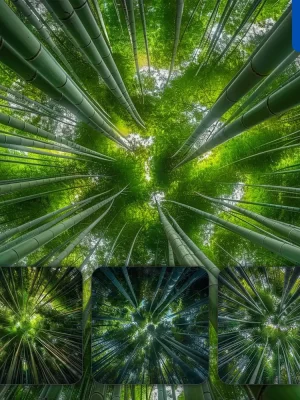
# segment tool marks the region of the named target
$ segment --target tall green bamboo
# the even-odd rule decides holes
[[[179,45],[180,35],[181,24],[183,12],[184,4],[184,0],[177,0],[176,7],[176,12],[175,31],[175,35],[173,47],[171,62],[169,70],[169,72],[166,84],[167,85],[169,81],[173,71],[174,66],[177,53],[178,45]]]
[[[72,67],[62,53],[55,43],[52,39],[51,36],[45,26],[41,22],[26,2],[26,0],[12,0],[14,4],[17,8],[28,20],[34,27],[38,32],[44,41],[48,44],[50,48],[57,56],[78,82],[80,82],[80,80],[75,73]]]
[[[242,200],[226,198],[222,198],[222,200],[233,202],[241,203],[246,204],[259,206],[266,207],[276,208],[293,212],[300,212],[300,207],[295,207],[277,204],[268,203],[254,202]]]
[[[64,167],[56,165],[47,164],[35,163],[23,161],[19,161],[7,159],[0,159],[0,163],[20,164],[23,165],[30,165],[34,167],[40,167],[64,169]]]
[[[33,106],[35,106],[43,110],[48,114],[52,114],[70,121],[71,122],[76,124],[76,120],[69,118],[69,117],[58,112],[54,109],[47,105],[29,98],[22,93],[2,85],[0,85],[0,90],[4,91],[12,95],[24,103],[29,103]]]
[[[143,121],[139,115],[128,93],[119,71],[114,60],[110,51],[96,22],[86,1],[84,0],[70,0],[73,6],[82,23],[85,27],[90,36],[94,43],[98,51],[111,73],[131,108],[131,109],[139,123],[144,126]]]
[[[232,44],[234,42],[245,26],[247,26],[247,28],[246,32],[243,36],[242,39],[249,31],[252,26],[253,22],[255,21],[262,10],[266,2],[266,0],[255,0],[251,5],[251,6],[238,27],[227,44],[219,56],[218,55],[217,62],[218,62],[225,56]],[[254,16],[251,23],[249,23],[249,21],[253,15],[254,14]],[[239,41],[236,47],[241,43]],[[233,50],[231,54],[232,54],[234,50]],[[261,42],[260,45],[258,46],[261,46]],[[256,10],[256,14],[253,13],[255,13]]]
[[[0,112],[0,123],[17,129],[26,132],[42,137],[67,146],[78,150],[85,153],[94,155],[99,157],[103,159],[103,158],[112,159],[111,157],[104,155],[93,150],[87,148],[76,143],[66,139],[62,136],[57,136],[45,130],[35,126],[27,122],[22,121],[15,117]]]
[[[209,151],[232,138],[237,136],[247,130],[271,118],[300,104],[300,98],[299,94],[300,86],[300,77],[299,77],[282,87],[268,96],[259,103],[233,122],[219,130],[202,145],[192,153],[185,157],[186,158],[177,165],[179,166]]]
[[[12,248],[7,250],[0,254],[0,265],[8,266],[17,263],[21,259],[27,255],[33,252],[56,237],[79,223],[83,220],[91,215],[97,211],[102,207],[110,202],[122,192],[123,190],[114,195],[81,212],[74,216],[69,218],[65,221],[60,223],[44,232],[38,234],[34,237],[27,240],[17,245]]]
[[[185,284],[181,286],[179,290],[173,296],[168,299],[167,298],[170,292],[167,292],[170,290],[171,292],[172,288],[171,284],[172,282],[172,285],[177,283],[173,277],[173,281],[168,284],[168,291],[164,293],[163,292],[163,296],[153,312],[153,315],[157,309],[158,310],[159,310],[158,314],[161,314],[166,308],[172,302],[178,297],[190,286],[200,278],[204,276],[205,272],[201,269],[199,269],[199,270],[195,272]],[[180,268],[176,268],[177,271]]]
[[[150,312],[151,310],[153,305],[160,288],[166,272],[166,267],[162,267],[161,270],[158,282],[153,296],[150,308]]]
[[[103,17],[99,4],[98,0],[93,0],[93,2],[99,21],[100,25],[105,36],[105,39],[108,45],[110,45],[110,43],[108,35],[104,21]]]
[[[0,60],[11,69],[19,75],[22,79],[36,87],[53,99],[59,105],[68,109],[73,114],[77,116],[78,118],[99,131],[99,126],[88,118],[78,107],[73,104],[43,76],[22,57],[0,36]],[[112,123],[108,119],[106,115],[102,111],[97,108],[97,111],[103,120],[110,126],[116,130]],[[117,139],[110,137],[108,133],[101,131],[104,135],[118,142]],[[85,98],[88,102],[86,94],[84,95]]]
[[[83,158],[69,156],[55,153],[49,152],[43,150],[39,150],[34,148],[18,145],[0,143],[0,147],[5,148],[12,150],[23,151],[21,152],[37,154],[45,156],[48,156],[56,158],[61,158],[71,160],[82,161],[87,162],[91,162],[91,160],[87,160]],[[65,168],[62,166],[58,165],[55,167],[60,168]],[[39,165],[37,164],[27,163],[33,165]],[[15,163],[19,163],[16,160]],[[25,163],[27,162],[23,162],[21,163]],[[107,161],[106,158],[105,161]]]
[[[119,239],[121,235],[127,224],[127,222],[125,222],[125,223],[119,231],[117,236],[112,245],[105,259],[104,264],[105,265],[109,265],[111,259],[117,246],[118,242]]]
[[[142,97],[142,99],[144,95],[143,91],[143,87],[141,79],[139,64],[138,57],[138,48],[137,43],[136,28],[134,11],[134,7],[133,0],[125,0],[126,5],[128,14],[129,15],[125,16],[127,22],[128,28],[129,33],[132,46],[133,53],[135,64],[136,72],[139,84]]]
[[[185,244],[181,238],[176,232],[165,216],[158,202],[157,206],[159,214],[166,236],[179,263],[179,264],[189,266],[194,266],[198,265],[197,260],[193,257]]]
[[[168,242],[168,265],[173,267],[174,265],[175,267],[175,263],[174,254],[172,248],[169,241]]]
[[[130,279],[127,269],[128,266],[130,261],[132,252],[138,236],[140,232],[142,229],[142,227],[141,227],[136,234],[132,243],[128,254],[125,262],[125,266],[122,267],[122,271],[127,284],[132,294],[135,304],[136,307],[138,307],[138,304],[136,296],[132,285]]]
[[[202,16],[203,5],[204,7],[204,2],[202,0],[198,0],[194,8],[186,25],[184,29],[183,30],[180,40],[179,44],[181,43],[183,39],[186,32],[190,26],[196,12],[200,4],[202,3],[202,7],[201,14]]]
[[[177,231],[171,225],[162,211],[160,206],[157,202],[157,206],[162,224],[164,228],[167,238],[180,264],[190,266],[203,266],[209,273],[209,282],[210,286],[209,299],[210,303],[209,312],[209,318],[213,328],[215,331],[217,328],[217,307],[218,285],[218,281],[217,279],[219,271],[217,267],[211,262],[183,231],[179,226],[174,219],[172,219]]]
[[[50,221],[28,232],[27,233],[17,237],[16,239],[13,239],[6,243],[0,246],[0,253],[1,253],[20,243],[25,241],[32,237],[33,237],[37,234],[41,233],[55,225],[61,221],[75,213],[80,207],[76,206],[72,208],[67,212],[62,214]],[[82,208],[84,205],[86,204],[82,204]]]
[[[0,3],[0,35],[27,61],[58,90],[89,119],[99,127],[103,133],[121,143],[126,147],[126,143],[103,119],[84,95],[78,88],[67,74],[34,36],[12,11],[4,1]]]
[[[107,67],[105,62],[98,51],[94,43],[85,27],[69,1],[65,0],[58,1],[52,0],[46,0],[58,18],[70,33],[75,41],[77,42],[81,51],[85,54],[91,65],[102,78],[113,94],[118,100],[135,119],[136,117],[132,110],[130,105],[125,98],[110,71]],[[83,6],[88,7],[88,3],[84,2]],[[79,5],[79,9],[82,13],[82,10]],[[93,18],[92,13],[90,18]]]
[[[217,14],[220,6],[221,0],[217,0],[214,5],[212,12],[210,14],[209,19],[202,34],[200,42],[197,48],[202,49],[206,48],[206,42],[208,42],[210,38],[213,26],[214,26]],[[197,75],[198,74],[202,66],[201,63],[195,75]],[[180,148],[178,151],[182,150]]]
[[[26,196],[22,196],[20,197],[2,201],[0,202],[0,206],[3,206],[17,203],[30,200],[33,199],[49,195],[50,194],[61,191],[69,190],[73,190],[79,188],[88,187],[88,185],[79,185],[81,186],[76,186],[64,188],[43,192],[36,194]]]
[[[148,67],[149,73],[150,71],[150,61],[149,50],[147,34],[147,30],[145,13],[144,6],[144,0],[138,0],[140,14],[142,23],[144,40],[146,53],[147,59]]]
[[[35,157],[30,157],[27,155],[22,155],[12,154],[8,152],[0,152],[0,155],[3,156],[11,158],[16,158],[30,160],[39,161],[42,159]],[[49,163],[51,160],[44,160],[42,161],[47,163],[42,165],[49,166],[55,166]],[[65,168],[62,166],[56,165],[57,168]],[[31,164],[34,165],[39,165],[37,164]],[[74,159],[76,159],[75,156]],[[82,160],[84,160],[83,158]]]
[[[21,233],[37,225],[45,220],[58,214],[62,214],[50,221],[32,230],[27,233],[20,236],[0,246],[0,253],[12,247],[17,244],[22,242],[50,228],[55,225],[59,222],[68,217],[76,212],[81,208],[85,206],[100,196],[101,196],[107,192],[105,192],[86,199],[64,207],[56,211],[50,213],[21,225],[15,228],[13,228],[3,234],[3,240],[10,238],[17,233]]]
[[[300,193],[300,188],[296,187],[281,186],[275,185],[256,184],[244,184],[243,182],[242,186],[250,187],[254,187],[261,188],[268,190],[274,190],[278,192],[287,192],[296,193]],[[230,184],[231,186],[231,183],[227,183],[225,184]]]
[[[205,66],[208,65],[210,59],[213,53],[217,43],[220,38],[222,33],[229,18],[233,10],[234,10],[235,2],[231,0],[228,0],[224,8],[217,27],[213,36],[211,40],[205,56],[205,61],[204,59],[203,65],[200,65],[200,69]],[[198,69],[197,73],[200,70]]]
[[[61,252],[49,265],[49,266],[54,267],[58,267],[61,263],[74,249],[92,230],[107,214],[110,210],[112,205],[112,203],[111,203],[107,210],[103,213],[85,229],[68,245],[66,249]]]
[[[201,264],[198,264],[208,272],[209,276],[210,291],[209,294],[210,305],[209,310],[209,318],[213,328],[217,331],[217,324],[218,294],[218,281],[219,269],[199,248],[185,233],[176,221],[171,215],[170,217],[175,228],[183,240],[197,258]]]
[[[189,237],[185,233],[176,221],[171,215],[170,217],[175,227],[175,228],[186,244],[195,255],[200,261],[201,262],[201,266],[208,272],[216,278],[218,277],[219,273],[219,268],[209,259]]]
[[[84,269],[97,249],[101,241],[101,237],[96,243],[95,246],[92,247],[87,255],[81,264],[80,263],[79,269],[82,270]]]
[[[185,141],[181,148],[186,150],[196,142],[200,135],[227,111],[259,82],[268,75],[293,51],[291,41],[291,11],[264,44],[227,86],[209,112],[203,119],[200,124],[190,137]]]
[[[204,396],[203,391],[202,385],[185,385],[183,386],[184,394],[184,399],[187,400],[195,400],[193,399],[201,400],[205,400]]]
[[[255,90],[249,97],[238,109],[230,118],[227,122],[228,123],[232,121],[256,99],[274,80],[279,75],[286,70],[286,68],[290,65],[297,59],[299,55],[296,51],[292,51],[273,71],[268,77],[263,80],[263,81]]]
[[[232,165],[245,160],[251,159],[255,157],[264,155],[264,156],[275,152],[288,150],[289,149],[296,148],[300,146],[300,142],[296,144],[286,145],[275,148],[261,152],[245,157],[244,157],[233,162],[225,165],[220,168],[224,168]],[[263,175],[275,174],[280,173],[278,174],[283,174],[287,172],[285,171],[279,171],[281,172],[276,172],[266,173]],[[292,140],[288,142],[291,143],[298,140],[298,138]],[[295,170],[289,171],[293,173],[297,170]]]
[[[108,161],[108,158],[100,158],[100,157],[85,153],[66,147],[64,147],[47,143],[30,139],[26,139],[21,137],[12,136],[0,134],[0,147],[2,144],[7,145],[4,147],[9,147],[9,145],[21,146],[38,148],[52,150],[67,153],[90,157],[99,160],[103,160]]]
[[[72,175],[70,176],[65,176],[46,178],[32,180],[24,181],[26,182],[10,183],[5,183],[5,181],[1,181],[0,190],[0,194],[5,194],[24,189],[28,189],[34,187],[44,185],[48,185],[48,184],[61,182],[74,179],[78,179],[89,178],[99,176],[97,175]]]
[[[240,226],[203,211],[187,205],[170,200],[167,201],[178,205],[188,209],[215,223],[216,223],[229,230],[247,239],[256,244],[265,248],[270,251],[283,257],[297,264],[300,260],[300,249],[296,246],[283,242],[278,239],[271,238],[269,237]]]
[[[75,203],[74,205],[72,204],[59,209],[32,220],[14,228],[8,230],[3,233],[0,234],[0,242],[2,242],[10,238],[16,234],[21,233],[54,216],[68,210],[72,208],[76,208],[76,204],[79,205],[79,203]],[[1,252],[1,247],[0,250]]]
[[[152,316],[159,309],[166,300],[169,295],[174,288],[183,273],[185,268],[183,267],[172,268],[172,272],[167,283],[164,288],[162,292],[161,297],[152,313]]]
[[[50,113],[45,110],[46,109],[39,110],[32,106],[27,104],[23,101],[18,98],[13,98],[9,96],[6,96],[0,95],[0,99],[5,101],[3,102],[6,102],[0,106],[3,107],[8,108],[13,110],[17,110],[21,112],[29,112],[37,115],[44,116],[48,118],[63,124],[73,127],[75,127],[76,121],[68,122],[61,117],[60,116],[56,116],[55,112]]]
[[[111,271],[109,267],[103,267],[102,266],[101,271],[113,284],[123,295],[130,304],[136,309],[136,306],[129,295],[126,290],[123,286],[119,281],[112,271]]]
[[[227,208],[237,211],[241,214],[250,218],[279,233],[298,245],[300,244],[300,228],[295,226],[287,226],[278,221],[265,217],[256,213],[240,207],[233,205],[226,201],[218,199],[216,199],[197,193],[200,196],[213,202],[213,203],[225,206]]]

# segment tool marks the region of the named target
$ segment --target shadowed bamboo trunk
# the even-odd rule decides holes
[[[287,67],[294,62],[299,55],[296,51],[292,51],[273,71],[268,77],[263,80],[263,81],[255,90],[249,97],[238,109],[230,118],[226,123],[228,123],[227,124],[233,120],[244,110],[271,84],[276,77],[286,70]]]

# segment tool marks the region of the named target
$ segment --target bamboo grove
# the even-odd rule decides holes
[[[38,397],[52,399],[164,400],[275,399],[300,397],[296,386],[260,386],[276,378],[262,371],[262,363],[272,343],[259,339],[260,351],[250,363],[250,383],[241,375],[241,382],[248,386],[225,385],[218,376],[217,357],[217,301],[219,272],[227,267],[265,266],[267,277],[272,266],[279,271],[270,273],[280,283],[300,261],[299,198],[299,104],[299,60],[291,45],[291,6],[289,0],[166,0],[100,0],[0,0],[0,267],[7,268],[72,266],[81,271],[83,278],[83,375],[79,383],[65,372],[71,385],[50,385],[56,380],[42,370],[45,386],[16,385],[0,387],[0,397],[4,399],[34,399]],[[91,275],[98,266],[132,266],[201,267],[208,273],[210,282],[209,314],[210,368],[209,379],[199,386],[182,385],[180,378],[167,383],[167,375],[159,382],[148,381],[136,386],[128,379],[125,364],[119,385],[97,383],[91,379],[91,329],[92,320]],[[288,361],[276,379],[281,384],[298,380],[294,363],[287,374]],[[186,351],[184,335],[176,335],[168,354],[170,366],[174,359],[174,345]],[[22,381],[36,378],[11,367],[8,378]],[[264,307],[259,297],[248,298],[253,309]],[[38,338],[41,330],[26,325],[26,330]],[[294,293],[291,285],[284,301],[289,301]],[[273,302],[267,306],[275,310],[278,290]],[[284,359],[287,350],[282,347],[279,360]],[[21,279],[16,275],[10,275],[11,281]]]
[[[169,267],[109,268],[103,266],[94,272],[92,282],[92,369],[95,381],[106,383],[120,383],[147,384],[151,383],[200,384],[208,377],[208,356],[209,352],[208,335],[208,274],[200,268]],[[176,392],[175,384],[171,387]]]
[[[220,275],[219,332],[219,373],[223,380],[229,383],[236,382],[247,384],[296,384],[299,380],[298,345],[299,327],[297,310],[299,306],[299,273],[298,268],[269,268],[257,267],[246,269],[242,267],[237,267],[234,275],[232,270],[226,270]],[[253,298],[257,299],[254,303]]]
[[[77,269],[68,268],[65,272],[61,267],[53,271],[43,268],[30,269],[19,267],[3,267],[0,272],[4,286],[1,293],[1,383],[20,384],[68,384],[76,383],[82,375],[82,339],[81,335],[82,325],[81,315],[82,311],[82,279]]]

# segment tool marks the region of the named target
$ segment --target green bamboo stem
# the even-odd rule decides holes
[[[103,194],[99,194],[89,198],[64,207],[44,215],[38,218],[32,220],[26,223],[6,231],[6,232],[0,234],[0,243],[10,238],[15,235],[23,232],[39,224],[52,217],[65,212],[66,211],[72,209],[72,213],[76,211],[80,207],[84,206]],[[8,244],[0,247],[0,252],[2,252],[6,249],[3,248],[7,246],[9,247],[12,245],[10,241]]]
[[[114,195],[85,210],[80,212],[76,215],[43,232],[38,234],[34,237],[27,240],[0,254],[0,264],[8,266],[17,263],[21,259],[39,248],[64,232],[69,229],[73,227],[97,211],[102,207],[110,202],[122,192],[122,190]]]
[[[38,179],[25,181],[26,182],[12,183],[5,183],[5,181],[1,181],[4,183],[0,185],[0,194],[5,194],[24,189],[28,189],[34,187],[43,185],[47,185],[53,183],[63,182],[68,180],[79,179],[89,178],[99,176],[97,175],[73,175],[69,176],[66,176],[47,178]]]
[[[14,4],[17,8],[28,20],[34,27],[38,32],[42,38],[70,72],[78,82],[81,82],[77,75],[75,73],[72,67],[62,53],[55,43],[52,39],[48,31],[38,18],[34,13],[30,7],[26,0],[12,0]]]
[[[182,145],[181,149],[187,149],[195,143],[201,134],[226,112],[250,90],[265,77],[269,75],[292,51],[291,38],[291,11],[289,13],[265,43],[242,69],[232,80],[227,87],[222,93],[219,98],[209,112],[203,119],[200,124],[190,137]]]
[[[209,151],[231,139],[239,135],[245,131],[287,110],[300,104],[299,92],[300,88],[300,77],[299,77],[282,87],[268,96],[255,106],[229,125],[223,127],[202,145],[183,160],[178,166],[183,164]]]
[[[202,252],[199,248],[185,233],[176,221],[171,215],[170,217],[175,227],[175,228],[186,244],[201,262],[201,266],[216,278],[218,277],[219,273],[219,268]]]
[[[86,56],[90,64],[102,78],[105,83],[112,93],[125,108],[131,114],[131,108],[114,79],[101,56],[82,22],[69,1],[67,0],[62,0],[58,2],[54,0],[46,0],[58,18],[70,33],[75,41],[77,42],[80,49]],[[88,7],[88,3],[84,1],[84,5]],[[81,7],[80,10],[82,12]]]
[[[67,147],[61,147],[58,145],[54,145],[47,143],[30,139],[20,138],[22,137],[11,136],[0,134],[0,146],[3,144],[9,147],[11,145],[15,146],[30,147],[43,149],[56,151],[60,152],[67,153],[84,156],[107,161],[107,159],[96,156],[78,151]],[[55,154],[52,155],[55,156]]]
[[[292,225],[290,226],[283,225],[282,223],[263,216],[243,208],[233,205],[226,201],[216,199],[197,193],[200,196],[216,204],[222,205],[230,209],[237,211],[241,214],[254,220],[286,237],[293,242],[300,244],[300,231],[298,227]]]
[[[71,253],[78,244],[82,242],[82,241],[102,219],[106,216],[110,209],[112,205],[112,202],[111,204],[105,212],[100,215],[96,220],[85,229],[68,245],[66,249],[61,252],[48,266],[55,267],[59,266],[64,259]]]
[[[228,123],[232,121],[233,120],[245,110],[256,98],[273,82],[276,77],[286,70],[287,67],[294,62],[299,55],[296,51],[292,51],[273,71],[268,77],[263,80],[263,81],[255,90],[249,97],[238,109],[230,118],[227,122]]]
[[[98,126],[102,133],[112,138],[125,147],[127,142],[121,138],[104,120],[74,83],[68,75],[27,28],[12,11],[5,2],[0,2],[0,35],[27,61],[33,66],[35,70],[39,72],[57,89],[89,119]]]
[[[165,216],[159,204],[157,202],[157,206],[159,214],[166,236],[179,263],[179,264],[189,266],[194,266],[198,265],[195,259],[190,253],[185,244],[181,238],[176,232]]]
[[[32,99],[17,91],[7,87],[0,85],[0,90],[1,90],[10,94],[11,94],[17,98],[24,103],[28,102],[37,107],[40,108],[46,112],[44,113],[49,113],[68,120],[71,122],[76,123],[76,120],[74,120],[66,116],[61,114],[52,108],[51,108],[46,105]]]
[[[101,56],[108,68],[130,107],[135,116],[136,121],[142,126],[145,126],[135,107],[128,93],[119,71],[113,58],[111,53],[95,20],[93,16],[86,0],[70,0],[73,6],[82,23],[85,27],[92,40]]]
[[[150,73],[150,61],[149,50],[147,34],[147,30],[145,13],[144,6],[144,0],[138,0],[140,14],[142,23],[144,40],[146,53],[148,66],[148,70]]]
[[[68,140],[61,136],[57,136],[43,129],[37,127],[27,122],[25,122],[14,117],[0,112],[0,123],[10,127],[30,133],[40,137],[42,137],[67,146],[78,150],[84,153],[90,154],[102,158],[112,159],[112,158],[92,150]]]
[[[176,9],[175,33],[171,62],[170,66],[167,80],[166,85],[167,86],[171,77],[175,63],[176,56],[180,38],[180,34],[181,24],[183,12],[184,4],[184,0],[177,0]]]
[[[131,41],[136,71],[142,97],[142,99],[144,98],[143,87],[141,79],[139,64],[138,59],[138,49],[136,31],[134,8],[133,0],[125,0],[126,7],[127,9],[127,13],[126,20],[130,37]]]
[[[93,3],[100,23],[100,25],[105,36],[106,41],[109,46],[110,44],[110,43],[108,35],[104,21],[102,13],[99,5],[98,0],[93,0]]]
[[[167,200],[172,203],[177,204],[194,212],[211,221],[219,224],[225,228],[249,240],[254,243],[267,249],[297,264],[300,260],[300,248],[273,238],[269,237],[232,223],[224,220],[218,217],[211,214],[187,205],[175,201]]]
[[[31,84],[39,89],[53,99],[59,105],[67,109],[81,120],[99,131],[100,128],[85,115],[81,111],[78,107],[73,104],[43,76],[35,69],[22,57],[0,36],[0,60],[27,82]],[[97,108],[99,114],[108,125],[113,126],[104,113]],[[103,135],[110,137],[107,132]]]

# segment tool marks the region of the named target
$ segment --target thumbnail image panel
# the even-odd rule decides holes
[[[260,384],[298,384],[300,380],[300,317],[299,313],[300,305],[300,267],[272,267],[268,268],[260,267],[236,267],[222,271],[219,277],[218,334],[218,367],[220,379],[229,384],[245,384],[249,385]]]
[[[207,378],[208,372],[209,341],[208,332],[208,274],[200,268],[168,267],[150,267],[112,268],[102,267],[94,272],[92,282],[92,370],[95,380],[101,383],[115,384],[200,384]]]
[[[72,384],[80,380],[82,373],[82,280],[81,273],[74,268],[22,267],[1,267],[0,272],[0,384]]]

